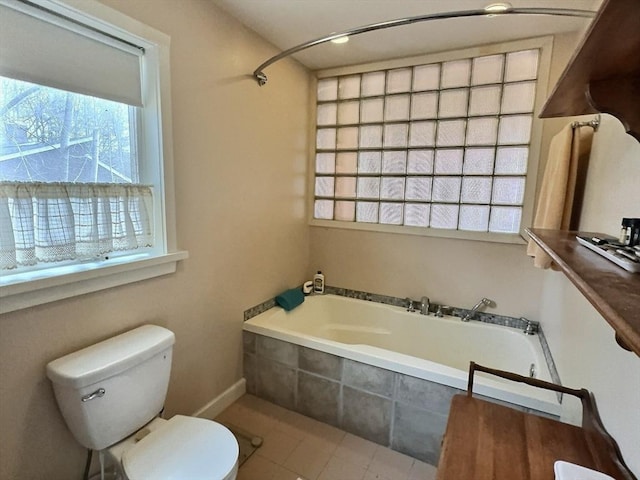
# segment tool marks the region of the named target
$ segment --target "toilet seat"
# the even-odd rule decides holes
[[[178,480],[183,479],[204,480],[225,480],[235,478],[239,449],[236,439],[226,427],[210,420],[176,415],[158,427],[125,452],[122,458],[122,466],[129,480]]]

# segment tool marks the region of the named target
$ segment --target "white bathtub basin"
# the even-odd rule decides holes
[[[533,365],[536,378],[551,381],[538,336],[530,336],[517,329],[474,321],[463,322],[457,317],[447,316],[440,318],[422,315],[416,312],[406,312],[403,308],[333,295],[307,297],[302,305],[287,313],[277,306],[244,322],[244,330],[278,339],[353,360],[461,389],[466,389],[468,366],[471,361],[490,367],[509,371],[528,376]],[[560,406],[554,393],[493,377],[485,377],[476,373],[473,392],[555,415],[560,415]]]

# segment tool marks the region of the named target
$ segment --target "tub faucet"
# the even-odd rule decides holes
[[[411,298],[407,297],[405,300],[407,307],[407,312],[415,312],[416,310],[415,306],[417,302],[414,302]]]
[[[539,322],[529,320],[521,316],[521,320],[525,322],[526,326],[524,330],[524,333],[528,335],[533,335],[539,332]]]
[[[494,306],[495,304],[493,301],[487,298],[482,298],[477,304],[473,306],[471,310],[463,317],[462,316],[462,321],[467,322],[468,322],[479,309],[485,306]]]
[[[429,310],[430,302],[429,298],[425,296],[424,295],[421,299],[420,304],[420,313],[423,315],[427,315],[429,314]]]

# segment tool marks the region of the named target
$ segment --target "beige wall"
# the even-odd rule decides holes
[[[175,274],[0,316],[0,479],[66,479],[82,477],[85,453],[68,432],[59,413],[44,369],[47,361],[144,323],[154,322],[174,330],[177,340],[166,413],[193,413],[241,378],[241,339],[242,311],[304,280],[308,255],[308,229],[304,215],[304,194],[306,171],[308,72],[293,61],[283,61],[268,70],[273,81],[261,89],[249,75],[257,65],[277,51],[205,0],[155,0],[151,1],[105,0],[106,4],[171,36],[173,127],[178,246],[191,254]]]
[[[621,349],[614,340],[614,331],[562,273],[545,272],[541,301],[541,315],[544,331],[555,359],[563,383],[571,387],[585,387],[594,393],[604,425],[618,442],[626,461],[636,475],[640,474],[640,357]],[[617,235],[622,216],[640,217],[640,143],[625,133],[620,121],[604,114],[602,125],[595,135],[588,173],[585,201],[581,219],[581,229]],[[577,406],[574,402],[567,405],[567,416],[574,419]]]
[[[605,232],[618,236],[622,217],[640,217],[640,143],[625,132],[623,125],[611,115],[603,115],[601,128],[595,135],[585,189],[585,198],[580,223],[581,230]]]
[[[313,227],[311,234],[311,255],[310,270],[323,270],[327,285],[349,288],[399,297],[418,299],[425,294],[434,303],[471,308],[480,298],[486,297],[494,300],[498,306],[493,311],[506,315],[521,316],[537,320],[542,273],[531,268],[523,246],[406,235]]]

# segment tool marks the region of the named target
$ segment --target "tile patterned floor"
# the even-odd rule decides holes
[[[233,424],[264,439],[264,443],[240,469],[237,480],[435,480],[436,468],[430,465],[299,414],[280,407],[251,395],[245,395],[223,412],[216,420]]]

